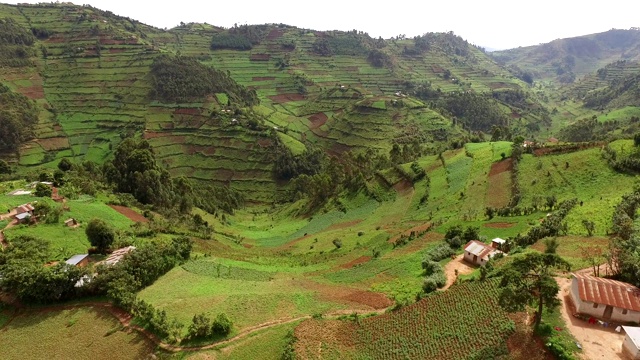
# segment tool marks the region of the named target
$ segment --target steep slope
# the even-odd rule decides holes
[[[2,68],[0,78],[13,89],[35,99],[42,109],[35,140],[21,146],[19,165],[53,167],[62,156],[101,163],[108,159],[123,137],[143,135],[152,144],[160,161],[174,175],[185,175],[193,179],[229,185],[238,190],[250,190],[250,200],[271,201],[280,188],[273,175],[276,144],[285,144],[295,155],[316,146],[331,154],[376,149],[387,155],[394,145],[411,144],[422,152],[438,152],[471,137],[471,132],[491,132],[494,125],[511,129],[510,133],[533,136],[550,118],[526,84],[517,79],[481,51],[452,33],[432,33],[412,39],[374,39],[362,32],[319,32],[282,25],[243,26],[225,29],[205,24],[184,24],[167,32],[88,6],[64,4],[0,5],[0,18],[9,18],[35,35],[34,50],[20,70]],[[163,77],[172,62],[182,62],[186,68]],[[168,60],[156,68],[153,63],[168,56]],[[467,98],[473,98],[472,106],[460,106]]]
[[[628,30],[613,29],[606,32],[565,39],[560,39],[544,44],[501,51],[493,52],[492,56],[497,61],[508,66],[514,66],[520,69],[531,72],[536,79],[550,79],[563,83],[569,83],[586,74],[593,72],[607,64],[620,60],[640,60],[640,29],[633,28]]]

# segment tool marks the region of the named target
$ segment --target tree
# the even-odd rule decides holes
[[[204,338],[209,337],[212,333],[213,329],[212,328],[211,319],[207,315],[203,313],[203,314],[194,315],[194,316],[188,330],[188,337],[192,339],[199,338]]]
[[[593,234],[595,230],[595,223],[592,221],[584,219],[582,222],[582,223],[585,228],[587,232],[589,237],[591,237]]]
[[[11,168],[8,163],[4,160],[0,160],[0,174],[10,174],[11,172]]]
[[[50,186],[46,184],[40,183],[39,182],[36,186],[35,192],[35,196],[40,197],[51,197],[52,195],[52,190]]]
[[[85,232],[92,246],[96,247],[100,253],[106,253],[107,249],[111,246],[115,238],[115,232],[107,223],[102,220],[94,218],[88,224]]]
[[[212,328],[212,332],[215,334],[221,335],[225,335],[229,334],[233,325],[232,321],[228,318],[226,314],[222,313],[220,313],[213,322]]]
[[[569,264],[556,254],[549,253],[530,252],[518,257],[514,257],[511,263],[504,268],[500,285],[501,291],[499,298],[500,305],[508,312],[524,311],[527,305],[531,306],[538,305],[534,323],[537,328],[541,321],[542,312],[545,307],[549,312],[561,303],[557,298],[559,287],[553,276],[552,271],[553,267],[564,267],[569,269]]]
[[[336,249],[340,249],[342,246],[342,242],[341,240],[336,238],[332,242],[336,248]]]
[[[550,212],[557,203],[557,199],[555,195],[551,195],[546,197],[546,205],[548,208]]]
[[[57,166],[60,171],[66,172],[72,169],[72,165],[71,161],[67,158],[64,158],[60,160]]]

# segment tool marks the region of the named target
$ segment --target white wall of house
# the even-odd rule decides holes
[[[481,266],[486,264],[487,260],[477,257],[476,261],[474,261],[474,254],[471,253],[467,251],[465,251],[464,254],[464,258],[467,262],[478,265],[482,265]]]
[[[591,302],[581,300],[579,296],[578,280],[574,278],[572,282],[571,291],[571,295],[578,313],[590,315],[600,319],[604,318],[604,313],[606,309],[606,304],[598,304]],[[614,307],[611,316],[611,321],[622,322],[631,322],[640,323],[640,312],[618,308]]]
[[[640,359],[640,349],[638,349],[634,343],[628,335],[626,335],[624,340],[622,348],[623,348],[623,353],[625,353],[631,357],[633,359]]]

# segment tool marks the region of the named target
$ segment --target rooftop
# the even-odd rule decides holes
[[[624,326],[622,326],[625,332],[633,342],[636,347],[640,349],[640,327]]]
[[[574,279],[578,282],[578,292],[581,300],[601,304],[610,305],[619,308],[631,310],[640,312],[640,289],[630,284],[618,281],[602,278],[598,278],[587,275],[573,274]]]
[[[71,258],[66,261],[67,264],[72,265],[76,265],[88,257],[88,254],[79,254],[71,257]]]
[[[464,250],[483,259],[491,258],[497,254],[502,252],[496,249],[491,247],[491,246],[476,240],[470,240],[465,246]]]
[[[128,253],[136,249],[136,247],[134,246],[129,246],[124,248],[118,249],[114,251],[103,261],[101,263],[108,265],[113,265],[117,263]]]

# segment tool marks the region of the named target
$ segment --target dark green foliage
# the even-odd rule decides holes
[[[181,331],[184,325],[175,319],[169,320],[166,311],[157,309],[143,300],[137,299],[132,303],[131,312],[134,315],[152,331],[162,338],[166,338],[169,342],[174,343],[178,342]]]
[[[144,204],[153,204],[161,208],[167,208],[171,206],[174,193],[173,183],[167,170],[158,166],[155,160],[155,155],[149,144],[146,140],[137,140],[133,138],[127,138],[119,144],[112,162],[105,165],[104,172],[108,181],[116,186],[116,190],[119,192],[132,194],[138,201]]]
[[[450,257],[456,253],[447,243],[441,242],[436,246],[431,249],[427,252],[425,254],[423,258],[423,263],[429,261],[438,262],[445,259]],[[424,270],[424,264],[423,267]]]
[[[280,360],[296,360],[295,345],[298,339],[295,336],[295,334],[293,330],[289,330],[285,336],[286,344],[282,354]]]
[[[561,302],[557,297],[559,287],[553,276],[552,268],[557,267],[569,268],[569,264],[556,254],[531,252],[520,256],[516,256],[502,271],[500,304],[506,311],[513,312],[523,311],[527,305],[532,306],[537,305],[537,311],[535,317],[535,327],[540,324],[543,308],[550,312]]]
[[[508,125],[508,118],[500,108],[496,101],[487,96],[468,92],[461,92],[448,95],[439,102],[439,105],[455,117],[467,128],[474,131],[491,132],[493,125],[502,126]]]
[[[374,67],[390,67],[393,65],[393,61],[391,57],[386,53],[377,49],[373,49],[369,51],[367,59]]]
[[[0,174],[10,174],[12,171],[10,165],[5,161],[0,159]]]
[[[313,44],[312,48],[315,53],[322,56],[329,56],[333,55],[333,53],[330,45],[328,40],[324,37],[318,37],[314,43]]]
[[[218,314],[213,322],[212,329],[213,334],[222,335],[228,335],[231,331],[233,324],[232,322],[225,313]]]
[[[43,222],[49,224],[53,224],[58,223],[63,211],[62,207],[55,205],[53,206],[48,203],[50,202],[42,201],[38,201],[34,206],[34,214],[38,219],[39,222]]]
[[[188,335],[187,335],[189,339],[206,338],[212,335],[212,328],[211,319],[207,315],[203,313],[204,314],[198,314],[194,316],[188,330]]]
[[[68,158],[64,158],[59,161],[58,165],[57,165],[59,170],[66,172],[71,170],[73,165],[69,159]]]
[[[640,92],[640,74],[634,73],[634,74],[612,80],[607,87],[589,92],[584,98],[584,102],[585,106],[590,108],[601,109],[613,104],[617,107],[632,106],[640,106],[640,101],[638,95]]]
[[[423,284],[423,292],[427,294],[434,291],[438,288],[443,287],[446,283],[446,278],[443,267],[440,265],[439,261],[443,260],[450,257],[456,253],[447,243],[442,242],[427,252],[425,254],[422,261],[422,268],[425,273],[425,278]]]
[[[327,161],[327,156],[321,149],[308,149],[303,152],[304,153],[296,157],[284,144],[276,147],[274,167],[275,174],[278,179],[289,180],[302,174],[309,175],[315,175],[321,171]]]
[[[14,67],[30,66],[32,64],[29,58],[36,54],[32,47],[34,43],[35,39],[32,33],[10,18],[0,19],[0,65]]]
[[[70,299],[78,295],[75,285],[78,280],[86,274],[84,270],[64,263],[48,267],[43,266],[50,258],[49,243],[43,240],[26,236],[20,236],[9,240],[9,245],[0,255],[0,272],[2,276],[0,282],[3,289],[17,296],[21,301],[29,303],[45,303]]]
[[[340,249],[342,246],[342,241],[339,239],[335,239],[332,241],[333,245],[337,248],[335,249]]]
[[[96,247],[99,252],[104,254],[109,248],[115,239],[115,233],[113,229],[105,222],[103,220],[94,218],[88,224],[85,230],[88,239],[92,246]]]
[[[12,91],[4,84],[0,84],[0,151],[10,151],[15,152],[22,143],[33,138],[33,126],[38,122],[38,110],[34,102],[23,95]]]
[[[219,210],[231,214],[233,214],[235,210],[240,208],[243,206],[245,199],[241,192],[232,189],[226,186],[219,186],[198,184],[194,190],[194,204],[198,207],[212,214],[217,214]]]
[[[528,246],[533,244],[537,241],[546,237],[555,236],[559,234],[562,226],[562,221],[573,207],[578,203],[577,199],[570,199],[562,202],[556,207],[554,212],[543,220],[542,223],[531,228],[526,235],[519,234],[515,237],[511,239],[514,243],[520,246]]]
[[[213,36],[212,39],[210,48],[213,50],[225,49],[244,50],[251,50],[253,46],[250,40],[244,36],[239,34],[219,33]]]
[[[226,93],[233,103],[250,106],[259,104],[259,100],[255,91],[247,89],[232,79],[228,73],[201,64],[194,57],[162,55],[155,58],[151,66],[152,89],[151,97],[170,102],[179,102],[200,99],[216,93]]]
[[[48,185],[42,183],[38,183],[36,186],[35,190],[34,195],[38,197],[51,197],[52,193],[52,188]]]
[[[49,38],[53,33],[53,32],[46,28],[42,27],[31,27],[31,31],[34,36],[39,39],[42,40]]]
[[[474,240],[478,240],[479,236],[479,228],[470,226],[463,230],[462,226],[458,225],[449,228],[445,235],[445,241],[449,244],[451,248],[456,249],[469,241]]]

